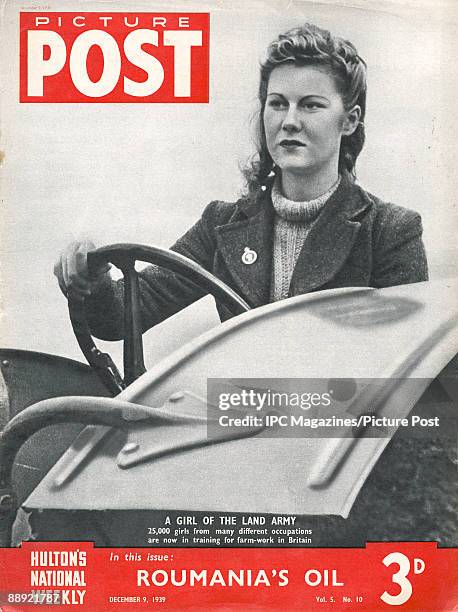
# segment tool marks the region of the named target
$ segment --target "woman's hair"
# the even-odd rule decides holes
[[[364,123],[366,104],[366,64],[358,54],[353,44],[341,38],[332,36],[330,32],[309,23],[303,26],[295,28],[280,36],[268,46],[266,59],[261,63],[260,80],[258,95],[260,107],[256,120],[257,152],[244,172],[249,192],[257,191],[272,171],[274,164],[267,147],[263,118],[267,95],[268,84],[271,72],[278,66],[286,62],[291,62],[298,66],[317,66],[327,71],[334,80],[337,89],[342,97],[346,111],[359,104],[361,110],[360,122],[352,135],[342,137],[339,159],[339,172],[346,171],[355,176],[355,166],[356,160],[363,147],[365,138]]]

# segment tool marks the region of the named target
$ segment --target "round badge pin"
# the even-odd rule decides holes
[[[256,252],[248,247],[245,247],[244,252],[242,256],[242,262],[247,265],[251,265],[252,264],[256,261],[258,256]]]

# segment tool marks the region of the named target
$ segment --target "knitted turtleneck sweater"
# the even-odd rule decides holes
[[[272,188],[272,201],[276,214],[274,224],[273,256],[271,286],[271,301],[277,301],[288,297],[291,279],[298,257],[308,233],[325,204],[340,184],[340,176],[334,185],[326,192],[317,198],[309,201],[292,201],[283,196],[281,192],[279,175],[277,176]]]

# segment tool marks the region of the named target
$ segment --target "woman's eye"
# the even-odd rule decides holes
[[[268,105],[272,108],[276,109],[279,108],[286,108],[287,105],[286,102],[279,99],[270,99]]]
[[[311,110],[317,110],[324,107],[325,106],[321,103],[317,102],[306,102],[304,105],[306,109]]]

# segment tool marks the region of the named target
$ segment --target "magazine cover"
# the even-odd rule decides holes
[[[82,610],[200,609],[205,610],[454,610],[457,605],[457,467],[458,293],[454,62],[458,16],[453,0],[275,1],[238,2],[89,0],[42,2],[4,0],[1,4],[1,68],[0,571],[0,611],[77,605]]]

